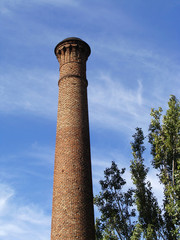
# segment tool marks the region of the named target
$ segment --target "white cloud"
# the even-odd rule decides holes
[[[81,0],[64,0],[66,1],[62,0],[50,0],[52,1],[46,0],[34,0],[32,1],[36,4],[46,4],[50,5],[49,4],[54,6],[58,6],[60,7],[65,5],[68,6],[73,7],[77,7],[79,5],[80,1]]]
[[[95,52],[96,56],[100,57],[109,69],[101,67],[101,75],[90,70],[89,85],[90,118],[92,122],[108,128],[119,130],[130,131],[138,126],[144,128],[148,128],[150,116],[150,109],[153,107],[157,108],[160,106],[166,109],[167,104],[170,94],[174,94],[178,97],[180,93],[180,84],[179,80],[180,76],[180,68],[172,57],[168,57],[165,53],[160,53],[154,46],[150,46],[147,48],[139,46],[140,43],[134,44],[132,40],[119,36],[119,38],[109,40],[107,37],[106,42],[100,41],[94,43]]]
[[[170,59],[159,54],[154,50],[139,47],[132,44],[132,41],[120,38],[111,44],[100,42],[96,43],[95,53],[99,51],[98,56],[100,53],[102,59],[108,59],[109,68],[108,72],[102,65],[100,70],[90,71],[89,84],[88,88],[89,92],[90,119],[92,123],[102,127],[106,127],[121,131],[129,131],[131,135],[134,128],[138,126],[147,128],[149,121],[149,116],[151,107],[165,106],[170,94],[174,94],[178,96],[180,92],[179,82],[180,72],[180,68]],[[51,119],[56,119],[57,109],[58,88],[57,84],[58,78],[58,73],[53,72],[42,69],[20,69],[10,69],[9,73],[2,73],[0,77],[0,96],[2,100],[0,104],[0,112],[15,113],[19,111],[28,112]],[[112,71],[120,68],[119,67],[122,62],[126,67],[126,76],[119,71],[119,76]],[[126,77],[129,81],[125,81]],[[122,81],[117,80],[122,78]],[[48,34],[51,36],[54,34]]]
[[[93,81],[92,86],[93,87],[89,87],[89,96],[90,116],[90,120],[94,123],[99,124],[100,126],[118,130],[122,131],[123,130],[131,129],[131,130],[135,128],[137,123],[142,124],[146,117],[144,113],[148,111],[143,103],[143,86],[140,80],[137,81],[137,88],[135,89],[129,88],[124,86],[119,82],[111,76],[106,75],[102,74]]]
[[[11,0],[1,0],[0,3],[0,13],[4,15],[10,15],[10,13],[19,7],[33,7],[37,5],[51,5],[55,7],[62,7],[66,6],[71,7],[75,7],[79,6],[80,0],[50,0],[52,1],[44,0],[30,0],[32,1],[24,0],[15,0],[17,1]]]
[[[0,107],[0,111],[6,113],[12,113],[16,114],[17,111],[30,112],[42,116],[50,118],[56,119],[58,90],[57,82],[58,77],[54,73],[31,69],[31,70],[16,69],[10,73],[2,73],[0,77],[0,94],[1,100]]]
[[[42,70],[33,69],[27,70],[12,69],[9,73],[2,73],[0,77],[0,96],[2,100],[0,104],[0,111],[7,114],[16,114],[19,112],[29,112],[33,114],[56,120],[58,99],[58,89],[57,82],[58,76],[54,73]],[[132,127],[132,119],[143,120],[141,113],[144,109],[143,102],[143,86],[140,80],[137,81],[137,88],[135,89],[125,87],[121,83],[114,80],[112,76],[105,75],[104,73],[101,73],[94,83],[89,88],[90,120],[96,124],[100,124],[104,127],[106,126],[121,130],[123,128],[134,128],[134,124]],[[12,76],[11,72],[13,73],[13,77]]]
[[[15,191],[9,185],[0,183],[1,190],[0,197],[0,238],[4,240],[10,240],[15,239],[22,240],[26,239],[27,240],[31,240],[34,238],[38,240],[50,240],[50,216],[45,213],[41,207],[33,204],[27,205],[23,205],[22,201],[18,200],[18,196],[16,196]]]
[[[38,160],[39,161],[35,163],[37,164],[50,167],[50,166],[52,167],[54,162],[55,146],[52,147],[48,145],[40,145],[40,144],[36,142],[34,143],[33,143],[31,147],[25,152],[25,156],[26,155],[33,158]]]
[[[4,180],[10,182],[18,183],[19,185],[19,182],[23,181],[24,178],[30,178],[30,177],[38,179],[40,181],[47,181],[52,182],[54,162],[54,159],[55,147],[51,147],[50,145],[43,145],[36,142],[29,146],[25,149],[24,149],[19,152],[12,152],[11,154],[1,155],[0,158],[1,165],[0,174],[0,181]],[[2,196],[4,196],[0,201],[4,201],[3,199],[7,200],[6,199],[5,196],[9,197],[9,195],[7,195],[2,190],[0,194],[5,194]],[[15,194],[8,189],[7,189],[8,193]],[[22,183],[22,187],[23,185],[25,183]],[[2,207],[2,202],[0,202]]]
[[[14,195],[14,193],[13,189],[8,186],[1,184],[0,185],[0,190],[1,188],[0,195],[0,215],[3,215],[6,210],[8,200]]]

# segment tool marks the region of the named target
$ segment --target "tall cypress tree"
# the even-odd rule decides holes
[[[137,208],[139,216],[138,217],[138,222],[135,228],[132,239],[141,239],[141,234],[142,232],[145,239],[160,239],[162,234],[163,226],[163,222],[161,216],[161,211],[158,205],[157,200],[153,194],[151,184],[147,179],[148,168],[145,167],[144,163],[143,152],[145,151],[144,142],[144,137],[143,132],[141,128],[136,128],[136,132],[133,136],[134,140],[131,144],[132,149],[133,159],[130,166],[132,179],[135,186],[136,186],[135,191],[135,201]],[[138,231],[139,235],[136,235]]]
[[[152,118],[151,123],[149,129],[150,132],[149,137],[149,141],[151,145],[151,153],[153,157],[152,163],[154,167],[159,171],[159,177],[160,181],[164,186],[164,217],[166,225],[166,234],[167,238],[171,240],[175,240],[180,238],[180,104],[176,97],[172,95],[168,103],[169,107],[165,115],[162,118],[162,109],[156,110],[152,109],[151,114]],[[161,117],[162,119],[162,125],[161,122]]]
[[[168,104],[169,108],[164,116],[162,116],[162,107],[157,110],[152,109],[151,114],[152,119],[149,128],[149,142],[151,145],[152,165],[158,172],[159,179],[164,188],[164,196],[162,209],[158,206],[158,202],[152,191],[151,183],[147,180],[147,176],[149,169],[145,166],[144,161],[143,154],[145,150],[144,143],[144,136],[141,128],[137,128],[131,143],[133,158],[130,167],[132,179],[135,186],[134,190],[130,189],[126,192],[121,191],[126,182],[122,177],[125,170],[119,170],[115,162],[112,162],[111,168],[107,168],[104,173],[106,178],[100,181],[102,191],[95,199],[95,203],[98,207],[101,213],[101,217],[96,224],[96,235],[98,240],[114,240],[125,239],[138,240],[142,239],[151,240],[176,240],[180,239],[180,103],[175,96],[171,96]],[[132,217],[136,215],[133,208],[134,204],[137,209],[138,218],[136,222],[132,222]]]
[[[101,188],[101,192],[94,198],[94,202],[97,207],[101,213],[101,218],[96,220],[96,239],[101,240],[101,239],[106,240],[119,240],[117,239],[126,240],[130,240],[134,226],[132,221],[132,217],[135,216],[135,209],[132,208],[134,200],[132,196],[133,192],[132,188],[126,191],[123,191],[123,186],[127,183],[123,177],[124,171],[125,173],[125,168],[120,170],[115,162],[112,162],[111,168],[107,168],[104,172],[104,180],[100,181]]]

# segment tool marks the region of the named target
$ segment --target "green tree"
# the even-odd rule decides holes
[[[131,144],[133,157],[134,158],[131,162],[130,168],[132,177],[133,183],[136,187],[134,193],[135,201],[137,208],[139,216],[138,217],[138,222],[135,228],[133,236],[131,239],[141,239],[142,232],[145,239],[161,239],[163,230],[163,221],[161,215],[161,211],[157,201],[152,192],[152,188],[150,182],[146,180],[148,171],[144,164],[143,153],[145,151],[144,142],[144,137],[143,132],[141,128],[136,128],[136,132],[133,136],[134,140]]]
[[[175,96],[171,96],[168,103],[169,107],[165,115],[162,117],[162,107],[157,110],[152,109],[151,114],[152,119],[149,128],[149,142],[151,145],[152,165],[158,172],[159,179],[164,188],[164,194],[163,205],[160,210],[157,200],[152,191],[151,183],[147,180],[147,176],[149,169],[145,166],[144,161],[143,154],[145,150],[144,143],[144,137],[142,129],[138,128],[133,136],[134,141],[131,143],[133,158],[130,166],[132,179],[135,186],[135,190],[129,189],[126,193],[121,190],[126,183],[122,176],[124,173],[125,169],[119,170],[115,162],[112,162],[111,168],[107,168],[104,173],[105,180],[100,181],[102,191],[95,198],[95,204],[99,209],[101,213],[101,217],[96,221],[96,232],[97,240],[104,240],[108,239],[115,240],[124,239],[139,240],[143,238],[149,240],[155,239],[172,240],[176,240],[180,239],[180,103]],[[135,214],[134,205],[137,209],[138,218],[136,222],[131,221]]]
[[[133,229],[134,225],[131,218],[135,216],[135,209],[132,209],[133,201],[132,195],[134,190],[130,189],[125,192],[122,189],[126,182],[122,176],[124,174],[125,170],[123,167],[120,171],[114,161],[111,166],[104,171],[104,180],[100,181],[101,188],[101,192],[94,198],[94,202],[97,207],[101,213],[100,219],[96,220],[96,235],[97,239],[101,240],[110,239],[115,240],[119,239],[124,240],[129,240],[132,234]],[[101,234],[98,233],[101,232]]]
[[[111,222],[107,220],[104,222],[102,222],[102,220],[97,218],[96,221],[95,229],[96,231],[96,240],[117,240],[119,239],[115,232],[114,226],[110,223]]]
[[[155,169],[159,171],[158,175],[161,183],[164,185],[164,217],[166,225],[166,235],[169,240],[173,239],[175,240],[180,238],[180,104],[176,97],[172,95],[168,103],[169,107],[165,115],[162,118],[162,109],[160,108],[157,110],[152,109],[151,114],[152,118],[151,123],[149,129],[150,132],[149,137],[149,141],[151,145],[151,153],[153,157],[152,163]],[[162,125],[161,122],[161,117],[162,119]]]

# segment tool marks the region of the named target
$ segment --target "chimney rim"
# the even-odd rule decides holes
[[[66,38],[57,44],[54,50],[55,56],[56,54],[56,50],[58,46],[65,42],[72,41],[76,41],[83,42],[87,47],[89,51],[88,56],[89,56],[91,52],[91,48],[90,47],[86,42],[79,38],[75,37],[70,37]]]

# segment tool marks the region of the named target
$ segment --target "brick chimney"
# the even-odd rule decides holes
[[[88,44],[80,39],[72,37],[61,41],[55,48],[55,53],[60,65],[59,93],[57,123],[56,141],[55,158],[54,175],[53,196],[52,218],[51,235],[51,240],[95,240],[94,227],[94,217],[93,202],[92,183],[91,164],[90,151],[89,128],[87,96],[87,87],[88,83],[86,77],[86,62],[91,50]]]

